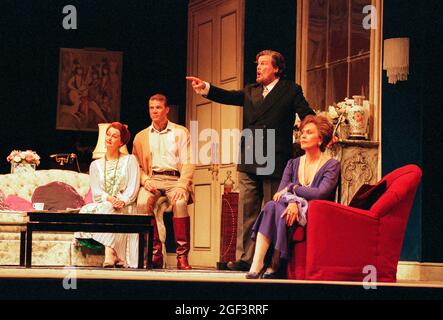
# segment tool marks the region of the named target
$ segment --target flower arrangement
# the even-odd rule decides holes
[[[6,160],[12,164],[14,163],[21,164],[35,164],[37,167],[40,163],[40,158],[36,152],[31,150],[22,151],[20,150],[13,150],[9,155]]]
[[[334,125],[334,134],[338,133],[338,136],[342,139],[346,138],[347,133],[346,132],[347,124],[348,126],[347,112],[349,108],[352,104],[352,100],[345,98],[345,100],[334,104],[329,106],[327,114],[332,121]]]
[[[328,115],[332,120],[334,124],[338,124],[345,121],[346,119],[346,112],[348,105],[347,101],[340,101],[342,102],[335,103],[328,108]]]
[[[342,101],[329,107],[328,114],[335,125],[334,131],[342,131],[341,134],[345,133],[346,138],[351,139],[367,139],[369,111],[370,106],[368,100],[364,100],[365,96],[354,95],[352,99],[346,98]]]

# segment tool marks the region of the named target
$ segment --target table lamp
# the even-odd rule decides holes
[[[106,131],[110,124],[111,123],[99,123],[98,126],[98,138],[96,146],[92,154],[92,158],[94,159],[98,159],[102,157],[103,157],[106,152],[105,139],[106,135]],[[129,153],[126,145],[124,145],[118,150],[123,154],[127,154]]]

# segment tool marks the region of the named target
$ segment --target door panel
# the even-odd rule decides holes
[[[232,178],[236,179],[235,163],[238,150],[238,142],[229,137],[232,129],[240,129],[242,112],[240,107],[223,105],[210,101],[194,92],[188,82],[187,101],[187,126],[192,128],[190,137],[196,141],[198,158],[194,179],[195,203],[190,207],[191,223],[191,245],[190,261],[193,266],[214,267],[219,260],[220,249],[221,197],[223,190],[222,186],[228,170],[232,172]],[[188,63],[188,74],[197,76],[213,85],[227,89],[240,89],[243,82],[243,0],[197,1],[191,0],[189,6]],[[223,139],[222,133],[226,134],[225,149],[222,149]],[[218,162],[223,159],[223,166]]]

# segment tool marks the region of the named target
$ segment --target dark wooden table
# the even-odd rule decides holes
[[[48,232],[52,231],[57,232],[75,232],[79,231],[90,232],[119,233],[139,233],[139,251],[138,268],[142,270],[144,261],[145,242],[144,235],[148,234],[147,255],[147,261],[146,268],[150,269],[152,266],[153,226],[151,224],[153,216],[144,215],[122,214],[102,214],[50,212],[33,211],[26,213],[29,219],[26,226],[25,253],[25,264],[26,268],[30,268],[32,263],[32,236],[33,232]]]

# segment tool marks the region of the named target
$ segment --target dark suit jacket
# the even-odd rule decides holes
[[[231,105],[243,106],[243,129],[251,129],[253,133],[253,145],[248,144],[246,139],[242,135],[240,153],[240,162],[237,170],[252,174],[257,174],[257,167],[266,167],[266,164],[258,164],[255,155],[255,151],[258,143],[262,143],[260,136],[256,136],[255,129],[264,129],[263,144],[264,156],[269,158],[271,155],[267,154],[268,147],[266,142],[267,138],[266,129],[275,129],[275,170],[270,176],[277,178],[281,178],[285,166],[287,162],[292,156],[292,147],[293,127],[295,119],[295,113],[297,113],[301,119],[310,114],[315,114],[304,97],[300,86],[289,80],[280,79],[264,100],[262,94],[262,87],[259,83],[246,86],[243,90],[238,90],[228,91],[211,85],[207,98],[216,102]],[[253,163],[245,163],[245,150],[250,151],[252,147],[254,151]]]

